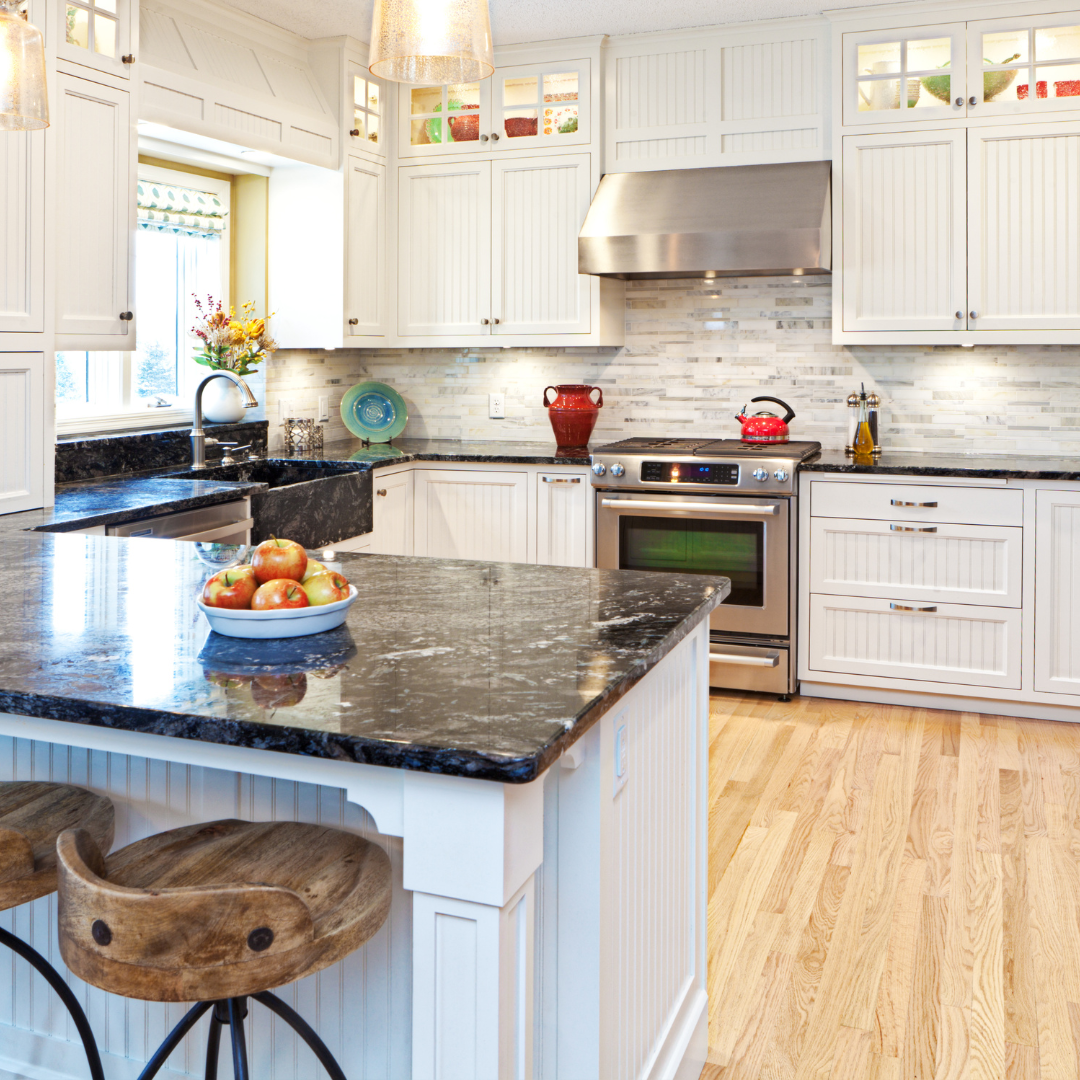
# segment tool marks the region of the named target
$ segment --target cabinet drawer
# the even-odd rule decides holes
[[[941,485],[877,484],[814,480],[811,484],[811,515],[820,517],[867,518],[906,523],[916,521],[943,522],[1021,527],[1023,523],[1023,491]]]
[[[926,525],[820,517],[811,520],[810,592],[889,598],[899,593],[920,600],[1020,608],[1022,601],[1022,528],[956,524]]]
[[[888,599],[841,597],[813,594],[810,599],[809,667],[815,671],[952,684],[1019,689],[1021,685],[1021,613],[1019,609],[948,604],[927,604],[911,597]]]

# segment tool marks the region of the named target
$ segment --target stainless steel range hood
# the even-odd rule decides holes
[[[824,161],[611,174],[603,176],[579,236],[579,273],[625,279],[824,274],[831,272],[831,162]]]

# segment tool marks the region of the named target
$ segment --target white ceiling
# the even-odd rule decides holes
[[[489,0],[494,41],[499,45],[591,35],[617,35],[818,14],[825,8],[863,6],[889,3],[893,0],[807,0]],[[308,38],[349,35],[366,42],[369,37],[373,0],[245,0],[221,0],[226,4]]]

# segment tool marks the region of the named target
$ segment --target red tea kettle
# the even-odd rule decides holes
[[[770,396],[759,396],[752,399],[752,402],[770,401],[781,406],[787,412],[782,418],[768,411],[762,411],[750,416],[746,416],[746,405],[736,418],[742,425],[741,442],[750,444],[767,443],[785,443],[789,441],[789,433],[788,424],[796,414],[786,402]]]

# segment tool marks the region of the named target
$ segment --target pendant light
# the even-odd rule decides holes
[[[391,81],[425,85],[459,84],[487,78],[495,70],[487,0],[375,0],[368,69],[377,77]]]
[[[49,127],[44,50],[41,32],[26,21],[18,11],[21,0],[0,0],[0,130],[34,130]]]

